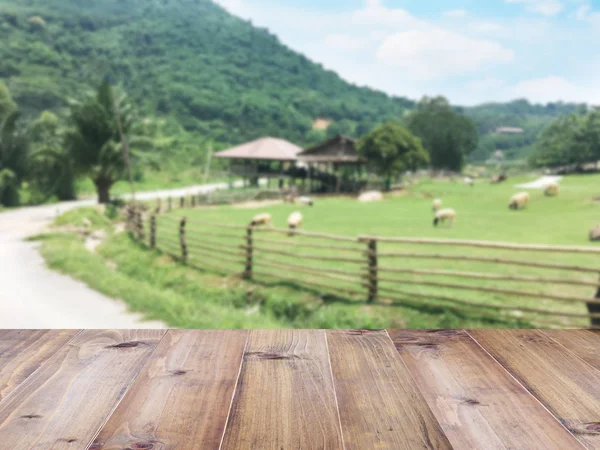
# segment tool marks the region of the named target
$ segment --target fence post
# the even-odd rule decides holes
[[[196,206],[196,197],[193,193],[190,197],[191,205],[192,208]]]
[[[162,209],[162,202],[161,198],[158,198],[157,201],[156,214],[160,214],[160,213]]]
[[[144,227],[142,213],[140,210],[137,214],[137,236],[139,241],[143,241],[145,236],[144,235]]]
[[[134,232],[135,228],[135,210],[132,204],[129,204],[127,210],[127,230],[130,232]]]
[[[170,211],[172,210],[172,199],[169,195],[168,200],[168,206],[167,210]]]
[[[596,314],[600,313],[600,304],[589,304],[588,302],[587,306],[588,312],[591,314]],[[600,318],[591,318],[590,320],[592,329],[593,328],[600,328]],[[596,294],[595,298],[596,300],[600,300],[600,287],[599,287]]]
[[[150,219],[150,248],[155,250],[156,246],[156,216],[152,215]]]
[[[183,197],[180,197],[180,208],[184,208],[185,206],[185,196],[181,196]]]
[[[187,218],[183,217],[180,222],[179,232],[181,251],[181,255],[183,262],[187,262],[188,254],[185,238],[185,229]]]
[[[369,291],[368,302],[373,304],[378,294],[378,272],[377,249],[377,241],[374,239],[369,239],[368,242],[368,252],[369,274]]]
[[[248,279],[252,279],[253,261],[253,229],[251,226],[247,228],[246,239],[246,265],[244,273],[244,278]]]

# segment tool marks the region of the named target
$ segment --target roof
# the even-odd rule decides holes
[[[254,141],[250,142],[219,152],[213,156],[217,158],[265,160],[288,161],[296,161],[297,155],[303,151],[301,147],[282,139],[269,137],[265,137]]]
[[[323,142],[315,146],[305,150],[298,155],[298,160],[309,162],[357,162],[364,160],[357,152],[356,147],[357,140],[343,135],[338,135]]]

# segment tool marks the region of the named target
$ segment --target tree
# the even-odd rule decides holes
[[[0,81],[0,204],[7,206],[18,206],[20,202],[19,195],[19,187],[27,171],[28,157],[29,148],[27,139],[22,129],[18,128],[18,121],[20,117],[16,104],[12,100],[10,93],[4,84]]]
[[[100,86],[97,93],[89,94],[79,101],[71,101],[70,106],[70,120],[72,127],[66,134],[66,149],[70,160],[76,173],[83,176],[90,176],[96,188],[99,203],[108,203],[110,199],[110,188],[125,175],[126,169],[123,153],[119,122],[123,133],[132,149],[144,146],[149,146],[149,140],[141,136],[135,134],[137,118],[133,108],[127,97],[123,94],[116,94],[109,83],[105,81]],[[143,157],[141,153],[134,152],[134,156]],[[119,117],[115,114],[118,107]]]
[[[554,167],[572,165],[579,169],[583,164],[600,161],[600,110],[596,109],[590,112],[583,112],[579,114],[573,114],[555,121],[541,133],[537,143],[538,150],[530,162],[537,166]]]
[[[466,157],[477,147],[478,135],[475,125],[469,118],[456,112],[444,97],[429,98],[425,96],[417,106],[416,110],[407,116],[406,120],[407,126],[414,135],[421,138],[423,145],[430,155],[431,159],[431,164],[434,169],[446,169],[459,172],[464,165]]]
[[[65,149],[64,142],[64,129],[59,118],[51,112],[45,110],[39,118],[31,123],[28,130],[32,151],[28,177],[40,197],[40,203],[55,194],[60,200],[72,200],[76,198],[75,179],[75,172],[68,153]]]
[[[429,155],[422,145],[420,139],[416,137],[400,124],[391,121],[374,129],[360,140],[358,144],[358,152],[367,159],[368,164],[380,175],[385,178],[386,188],[390,186],[392,177],[399,175],[408,170],[412,171],[429,164]]]

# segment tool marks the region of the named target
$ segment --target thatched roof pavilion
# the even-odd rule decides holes
[[[302,148],[288,141],[281,139],[269,137],[265,137],[254,141],[250,142],[219,152],[214,155],[216,158],[220,158],[244,160],[283,161],[297,161],[297,155],[303,151]]]

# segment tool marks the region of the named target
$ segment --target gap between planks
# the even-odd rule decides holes
[[[532,392],[526,385],[523,380],[520,379],[514,374],[491,354],[468,330],[464,330],[471,339],[491,358],[511,377],[543,407],[560,425],[568,433],[578,440],[583,448],[589,448],[579,440],[572,431],[568,429],[566,425],[554,414],[548,406]]]
[[[234,387],[229,406],[228,411],[219,446],[219,450],[221,450],[224,442],[226,431],[228,427],[234,401],[237,393],[237,389],[240,378],[244,364],[245,356],[247,350],[250,332],[251,331],[247,331],[246,337],[243,351],[240,359],[240,363]]]
[[[51,354],[46,356],[44,360],[40,363],[38,367],[15,386],[6,396],[2,397],[0,392],[0,405],[8,398],[17,390],[19,386],[25,382],[31,377],[35,375],[39,371],[40,371],[51,358],[65,347],[69,345],[76,337],[84,331],[83,329],[79,329],[75,334],[62,345],[56,348]],[[47,332],[51,332],[53,330],[43,330]],[[23,331],[34,331],[32,330],[20,330]],[[1,331],[11,331],[9,330],[0,330]],[[38,339],[37,338],[36,343]]]
[[[325,342],[327,353],[327,357],[331,379],[332,379],[333,392],[335,401],[335,405],[337,412],[338,421],[341,437],[342,449],[346,450],[344,438],[344,430],[341,421],[339,404],[337,395],[336,384],[336,380],[333,375],[333,371],[331,361],[331,357],[329,349],[328,335],[326,331],[322,330],[325,336]]]

